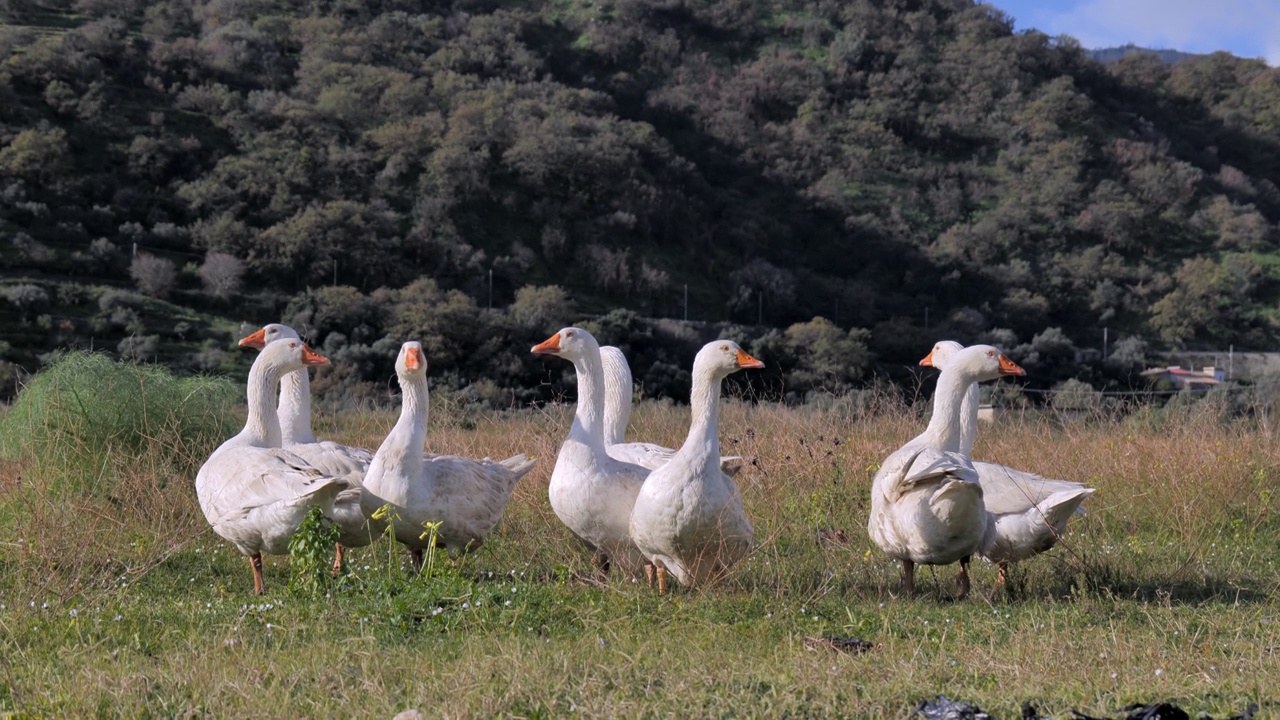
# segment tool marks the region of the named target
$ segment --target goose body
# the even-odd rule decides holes
[[[651,470],[659,468],[668,462],[677,452],[673,449],[647,442],[625,442],[625,435],[631,412],[633,378],[626,357],[619,348],[612,346],[601,346],[600,351],[604,373],[605,396],[604,413],[606,452],[616,460],[641,466]],[[738,456],[724,456],[720,458],[720,468],[730,475],[736,475],[741,468],[742,457]]]
[[[983,489],[968,457],[959,452],[959,418],[963,396],[972,382],[996,378],[1003,374],[1022,374],[1022,370],[991,346],[975,346],[958,355],[938,379],[932,417],[926,430],[887,458],[873,480],[871,511],[867,529],[873,541],[891,556],[904,562],[904,591],[914,592],[914,564],[944,565],[960,561],[960,597],[966,596],[969,588],[967,566],[970,556],[991,546],[995,531],[995,518],[985,509]]]
[[[984,501],[988,512],[995,516],[995,535],[992,543],[982,554],[983,558],[1000,566],[1000,582],[1006,577],[1008,563],[1030,558],[1053,547],[1064,532],[1072,514],[1086,514],[1082,502],[1096,490],[1075,482],[1045,478],[1039,475],[994,463],[974,461],[973,465],[984,491]],[[960,415],[959,452],[967,457],[971,456],[976,437],[979,391],[975,382],[964,393]],[[935,345],[929,356],[921,361],[922,365],[944,368],[955,354],[963,349],[961,345],[952,341],[942,341]]]
[[[241,553],[249,557],[254,572],[255,592],[260,594],[264,588],[261,570],[261,554],[288,554],[288,542],[311,507],[318,506],[327,514],[332,514],[335,499],[351,486],[346,479],[325,474],[295,454],[280,447],[280,428],[270,404],[282,373],[327,361],[296,340],[279,340],[264,348],[251,367],[247,389],[249,411],[244,430],[221,445],[200,468],[195,481],[197,496],[203,513],[216,533],[234,544]]]
[[[311,466],[326,474],[345,479],[351,487],[336,498],[331,516],[339,530],[338,548],[334,567],[340,569],[344,547],[360,547],[368,545],[376,537],[362,509],[362,481],[374,454],[371,450],[328,441],[317,441],[312,432],[309,369],[303,368],[281,376],[279,399],[276,412],[281,431],[281,446],[288,449]],[[300,339],[298,333],[287,325],[271,323],[239,341],[239,346],[260,349],[278,339]]]
[[[396,369],[402,392],[401,416],[375,454],[365,477],[363,502],[365,514],[371,515],[385,504],[391,505],[387,520],[393,522],[395,539],[408,547],[417,567],[421,567],[423,549],[427,548],[430,538],[424,537],[425,523],[440,523],[434,542],[453,557],[478,548],[501,519],[506,505],[518,481],[532,469],[534,462],[522,454],[498,462],[488,458],[477,460],[457,456],[424,454],[429,396],[424,355],[420,343],[407,341],[402,347],[396,362]]]
[[[693,587],[714,580],[749,553],[753,539],[753,527],[744,512],[742,496],[734,480],[721,470],[718,431],[719,395],[723,378],[742,368],[761,368],[764,364],[742,351],[735,342],[720,339],[705,346],[695,357],[691,398],[691,426],[687,440],[668,462],[652,471],[639,492],[630,519],[630,533],[639,549],[657,569],[660,593],[666,592],[665,574],[669,572],[685,587]]]
[[[599,344],[591,334],[580,328],[563,328],[550,338],[532,348],[532,353],[556,355],[573,363],[576,375],[578,395],[572,427],[559,451],[548,489],[550,503],[558,518],[581,540],[595,551],[594,560],[607,572],[610,563],[620,566],[625,573],[635,575],[645,564],[645,558],[630,536],[629,524],[636,497],[649,472],[648,468],[614,459],[606,451],[604,436],[604,375]]]

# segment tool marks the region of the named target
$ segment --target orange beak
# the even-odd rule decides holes
[[[1003,354],[999,355],[999,371],[1001,375],[1026,375],[1025,371],[1019,366]]]
[[[302,361],[305,366],[315,366],[328,364],[329,360],[325,357],[317,353],[308,346],[304,344],[302,350]]]
[[[413,347],[406,350],[405,365],[408,370],[416,370],[423,366],[423,361],[422,352],[419,348]]]
[[[241,347],[246,347],[261,350],[265,345],[265,328],[257,331],[250,335],[239,340],[238,345]]]
[[[532,347],[531,352],[535,354],[557,354],[560,350],[560,335],[558,331],[557,333],[541,343]]]
[[[737,359],[736,363],[738,368],[764,368],[765,364],[744,351],[738,348],[737,353]]]
[[[919,366],[931,367],[935,366],[932,358],[933,352],[932,350],[926,357],[919,361]]]

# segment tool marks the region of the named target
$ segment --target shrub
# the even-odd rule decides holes
[[[245,268],[244,263],[233,255],[219,252],[210,252],[198,271],[206,291],[218,298],[224,299],[239,291]]]
[[[102,354],[77,351],[58,355],[21,390],[9,412],[0,418],[0,460],[26,461],[29,471],[46,483],[86,486],[94,480],[105,480],[144,453],[178,473],[192,476],[209,453],[236,429],[238,414],[233,411],[243,392],[227,379],[202,377],[180,378],[161,368],[114,361]]]
[[[143,253],[136,256],[133,260],[130,267],[130,274],[141,293],[164,299],[173,289],[177,279],[177,268],[171,261],[149,254]]]

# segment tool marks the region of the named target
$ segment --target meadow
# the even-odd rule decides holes
[[[927,402],[909,406],[891,393],[863,394],[798,408],[724,400],[723,449],[749,458],[738,480],[756,530],[757,550],[717,586],[659,597],[642,582],[595,576],[589,558],[549,508],[545,489],[573,405],[503,411],[479,410],[433,395],[429,450],[495,458],[522,451],[538,458],[489,542],[454,566],[439,559],[430,574],[413,575],[405,552],[384,540],[352,552],[348,574],[316,588],[292,582],[289,558],[266,560],[267,594],[255,598],[247,561],[208,529],[191,487],[196,467],[243,417],[237,387],[223,381],[187,381],[87,359],[59,383],[41,379],[0,421],[0,717],[88,716],[385,717],[413,707],[430,717],[661,717],[906,717],[918,701],[942,693],[979,705],[998,718],[1018,717],[1024,699],[1046,716],[1066,718],[1072,709],[1109,718],[1127,703],[1167,701],[1220,719],[1259,701],[1265,718],[1280,680],[1280,523],[1274,505],[1278,455],[1269,429],[1212,398],[1112,417],[1063,418],[1048,412],[1007,414],[982,428],[974,456],[1098,488],[1057,548],[1015,568],[1008,586],[995,586],[995,569],[977,561],[970,599],[951,603],[955,567],[918,571],[916,598],[900,596],[900,567],[872,545],[865,532],[870,480],[881,459],[921,429]],[[316,435],[374,448],[395,420],[396,408],[318,413]],[[687,407],[643,401],[633,415],[630,436],[676,446],[687,428]],[[841,652],[816,640],[851,636],[875,644],[864,652]]]

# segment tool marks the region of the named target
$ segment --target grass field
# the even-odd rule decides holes
[[[1227,417],[1216,403],[1062,425],[1050,416],[1007,416],[983,430],[974,456],[1057,477],[1086,481],[1098,489],[1060,547],[1015,569],[1010,587],[996,589],[994,568],[976,563],[974,592],[966,602],[950,603],[955,567],[917,573],[918,597],[899,597],[900,568],[870,543],[865,532],[870,478],[881,459],[924,426],[918,414],[887,399],[856,411],[841,402],[824,410],[723,403],[723,449],[755,460],[738,478],[757,532],[758,550],[718,587],[658,597],[640,582],[593,579],[589,558],[550,511],[545,488],[572,406],[504,413],[465,412],[438,402],[431,418],[429,449],[480,456],[537,455],[537,468],[521,482],[492,540],[454,568],[443,562],[432,577],[412,577],[404,551],[385,543],[354,551],[350,574],[318,596],[290,590],[288,558],[267,561],[267,595],[255,598],[247,562],[206,527],[191,487],[195,469],[219,440],[217,426],[175,442],[161,417],[145,421],[143,446],[104,445],[91,465],[56,462],[49,450],[37,453],[9,432],[0,484],[0,716],[230,716],[388,717],[409,707],[439,717],[683,716],[906,717],[918,701],[942,693],[980,705],[998,718],[1018,717],[1021,701],[1030,699],[1045,716],[1066,717],[1071,709],[1108,717],[1130,702],[1169,701],[1219,719],[1259,701],[1267,717],[1280,679],[1280,524],[1274,504],[1278,462],[1274,439],[1245,419]],[[317,435],[375,448],[395,413],[372,411],[318,417]],[[646,402],[633,414],[632,436],[672,445],[683,439],[687,409]],[[869,652],[843,653],[807,641],[822,636],[856,637],[876,644]],[[818,542],[818,530],[843,530],[847,543]]]

